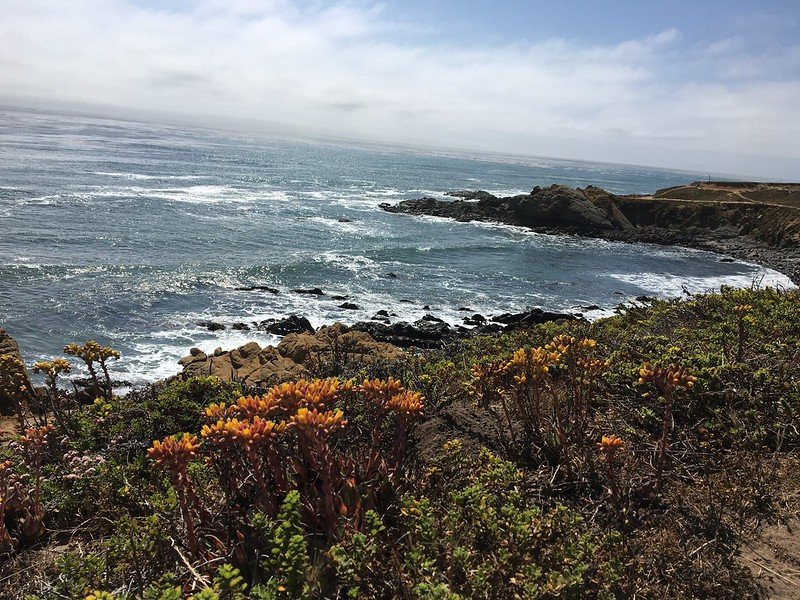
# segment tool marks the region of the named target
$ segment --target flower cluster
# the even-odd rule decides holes
[[[186,469],[191,460],[202,457],[215,473],[226,502],[225,514],[234,522],[216,524],[217,530],[206,539],[218,539],[221,531],[242,530],[253,510],[274,517],[287,493],[294,488],[299,492],[305,516],[312,526],[330,536],[339,536],[344,522],[358,530],[365,512],[374,506],[377,490],[392,481],[403,455],[410,420],[424,412],[424,399],[419,393],[406,389],[395,379],[365,381],[359,386],[333,378],[298,381],[276,385],[263,394],[243,396],[230,405],[219,403],[208,406],[205,412],[208,421],[202,428],[199,437],[187,434],[154,442],[148,453],[153,460],[169,472],[178,493],[190,548],[195,555],[203,553],[203,530],[214,525],[211,512],[202,506]],[[365,424],[372,427],[371,445],[354,443]],[[360,428],[349,433],[346,412],[355,416]]]
[[[652,383],[659,391],[663,395],[672,391],[679,387],[692,388],[696,381],[696,377],[690,375],[684,367],[672,364],[668,366],[654,366],[649,363],[644,363],[639,370],[640,377],[639,384]]]
[[[196,456],[200,446],[196,436],[185,433],[182,437],[172,436],[167,437],[162,441],[155,440],[152,446],[147,453],[150,458],[155,461],[158,465],[163,466],[174,472],[184,472],[190,461]]]

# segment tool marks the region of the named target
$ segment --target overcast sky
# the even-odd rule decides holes
[[[784,179],[800,179],[800,1],[783,1],[534,1],[404,0],[331,2],[295,0],[0,0],[0,102],[35,106],[96,105],[96,110],[182,119],[199,124],[285,130],[393,142],[641,164]]]

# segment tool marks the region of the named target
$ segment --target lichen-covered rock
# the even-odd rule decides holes
[[[10,355],[22,362],[22,375],[30,387],[30,380],[19,350],[19,347],[15,339],[8,334],[4,329],[0,328],[0,356],[5,355]],[[13,399],[6,396],[0,392],[0,413],[6,414],[12,412],[14,408],[14,403]]]
[[[390,344],[377,342],[369,334],[352,330],[341,324],[336,324],[328,327],[323,327],[315,333],[304,332],[287,334],[277,347],[269,346],[262,348],[257,342],[250,342],[231,351],[215,351],[211,357],[194,347],[188,355],[179,361],[185,376],[197,376],[214,375],[225,381],[239,381],[249,386],[268,385],[296,379],[304,375],[308,368],[331,361],[369,363],[381,360],[395,360],[404,354],[400,349]]]

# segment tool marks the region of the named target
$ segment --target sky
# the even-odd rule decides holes
[[[361,0],[0,0],[0,103],[48,109],[86,107],[99,113],[230,128],[453,148],[635,164],[800,181],[800,1],[646,0],[593,1]]]

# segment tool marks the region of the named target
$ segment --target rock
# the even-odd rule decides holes
[[[506,324],[506,330],[515,329],[543,323],[564,320],[574,320],[576,317],[570,314],[549,312],[538,308],[534,308],[520,313],[506,313],[490,318],[493,322]]]
[[[378,341],[385,342],[401,348],[417,347],[422,348],[440,348],[444,342],[456,338],[456,332],[445,323],[420,320],[413,323],[401,322],[392,324],[375,322],[360,322],[353,325],[353,329],[365,332]]]
[[[413,301],[409,299],[400,299],[399,302],[402,303],[409,304],[413,304]]]
[[[657,299],[656,298],[645,295],[640,295],[634,299],[638,302],[647,303],[651,303],[656,301]]]
[[[422,308],[422,310],[430,310],[430,306],[426,304]]]
[[[352,220],[348,218],[342,218],[338,219],[338,222],[343,223],[348,223],[352,222]]]
[[[491,193],[481,190],[472,191],[468,190],[460,190],[456,191],[446,192],[446,196],[457,197],[468,201],[475,200],[497,200],[498,198]]]
[[[376,312],[376,316],[384,317],[388,317],[390,316],[387,310],[383,309],[380,310]]]
[[[421,320],[424,321],[439,323],[445,322],[441,319],[434,316],[430,314],[425,314],[422,318]]]
[[[9,355],[17,359],[22,362],[22,370],[21,374],[23,379],[23,385],[27,385],[31,390],[32,388],[28,373],[21,355],[16,340],[7,333],[5,329],[0,328],[0,355]],[[12,398],[4,396],[0,393],[0,413],[5,414],[10,414],[14,412],[15,408],[15,402]]]
[[[249,386],[270,385],[300,377],[305,373],[304,367],[280,355],[274,347],[261,348],[256,342],[251,342],[229,352],[221,352],[209,358],[202,354],[186,357],[178,362],[184,366],[183,374],[187,377],[213,375],[227,382],[239,381]]]
[[[305,289],[293,289],[292,292],[299,294],[315,295],[320,296],[326,295],[320,288],[316,287],[315,288]]]
[[[346,302],[338,306],[338,308],[349,310],[358,310],[359,306],[354,303],[348,302]]]
[[[349,296],[345,295],[334,295],[330,297],[332,300],[337,301],[348,300],[349,298]]]
[[[223,354],[223,351],[221,347],[216,347],[213,353],[213,356],[219,356]]]
[[[215,331],[224,330],[225,326],[220,323],[212,321],[201,321],[197,323],[199,326],[207,328],[210,331]]]
[[[262,285],[253,285],[251,286],[246,286],[236,287],[235,290],[240,291],[266,291],[273,294],[279,294],[279,289],[268,286]]]
[[[735,262],[735,259],[728,257],[721,257],[719,260],[719,262],[726,263],[731,263]]]
[[[258,324],[258,328],[273,334],[283,336],[291,333],[308,332],[314,332],[314,329],[309,320],[304,317],[296,315],[292,315],[283,319],[272,319],[263,321]]]
[[[474,326],[478,326],[486,323],[487,319],[482,315],[476,313],[470,317],[463,318],[463,322],[467,325]]]
[[[594,310],[599,310],[602,308],[601,307],[595,304],[591,304],[593,305],[583,306],[579,307],[583,310],[591,311]]]
[[[283,356],[305,366],[312,366],[330,361],[371,363],[381,360],[391,361],[401,357],[403,353],[400,349],[390,344],[379,342],[365,332],[338,323],[330,326],[322,327],[313,335],[305,333],[287,335],[277,347],[278,352]]]
[[[463,312],[471,312],[472,310],[472,309],[467,307],[461,306],[463,307],[460,307],[456,310]]]
[[[397,278],[398,276],[397,274],[393,272],[390,272],[385,275],[388,278]]]
[[[241,322],[237,322],[232,325],[232,329],[236,330],[245,331],[250,330],[249,326],[245,323]]]

